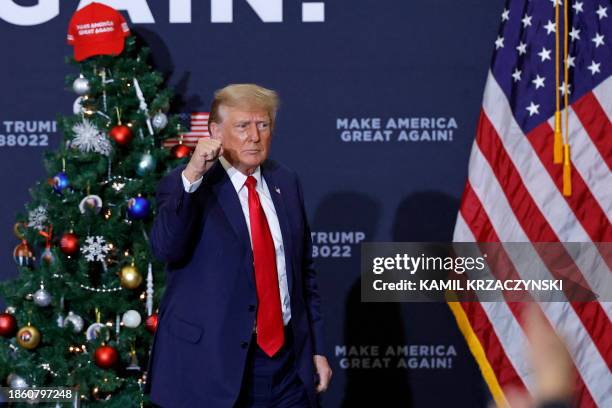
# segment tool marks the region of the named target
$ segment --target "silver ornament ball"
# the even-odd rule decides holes
[[[78,333],[82,331],[84,326],[84,321],[82,317],[70,311],[67,316],[64,320],[63,325],[63,327],[67,327],[69,325],[66,323],[72,323],[73,332]]]
[[[156,166],[156,162],[155,158],[151,154],[147,152],[142,155],[137,165],[136,169],[136,173],[141,176],[142,176],[149,172],[154,170]]]
[[[10,388],[27,388],[28,386],[27,381],[26,383],[25,379],[14,373],[12,373],[7,376],[7,383],[9,384]]]
[[[91,89],[89,80],[83,76],[79,76],[79,77],[75,79],[72,86],[75,93],[79,95],[83,95],[87,94],[90,90]]]
[[[125,327],[131,328],[135,328],[139,326],[142,320],[142,319],[139,313],[135,310],[128,310],[123,314],[122,321]]]
[[[152,124],[155,129],[160,130],[166,127],[168,123],[168,119],[166,115],[162,112],[157,112],[152,119]]]
[[[50,293],[43,288],[41,288],[34,293],[33,298],[35,304],[41,307],[44,307],[49,306],[52,300]]]

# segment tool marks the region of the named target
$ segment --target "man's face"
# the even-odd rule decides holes
[[[211,133],[213,138],[219,139],[222,143],[224,157],[237,169],[245,174],[251,174],[267,157],[269,153],[272,135],[270,118],[267,112],[263,110],[242,110],[221,105],[220,112],[221,123],[211,123]]]

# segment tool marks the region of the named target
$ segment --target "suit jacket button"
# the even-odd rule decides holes
[[[255,305],[249,305],[248,309],[250,312],[254,312],[255,310]]]
[[[245,349],[246,347],[247,349],[248,344],[249,343],[244,341],[242,342],[241,343],[241,348]]]

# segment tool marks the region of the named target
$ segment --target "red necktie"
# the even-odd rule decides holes
[[[257,343],[266,354],[271,357],[281,348],[284,342],[284,333],[276,259],[274,243],[264,211],[255,188],[257,181],[253,176],[248,176],[246,183],[248,190],[248,200],[255,273],[256,289],[258,301],[257,317]]]

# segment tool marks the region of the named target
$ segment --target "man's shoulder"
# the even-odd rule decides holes
[[[297,173],[283,164],[271,159],[267,159],[262,165],[264,173],[268,172],[274,175],[274,177],[279,178],[284,180],[288,180],[292,181],[298,179]]]

